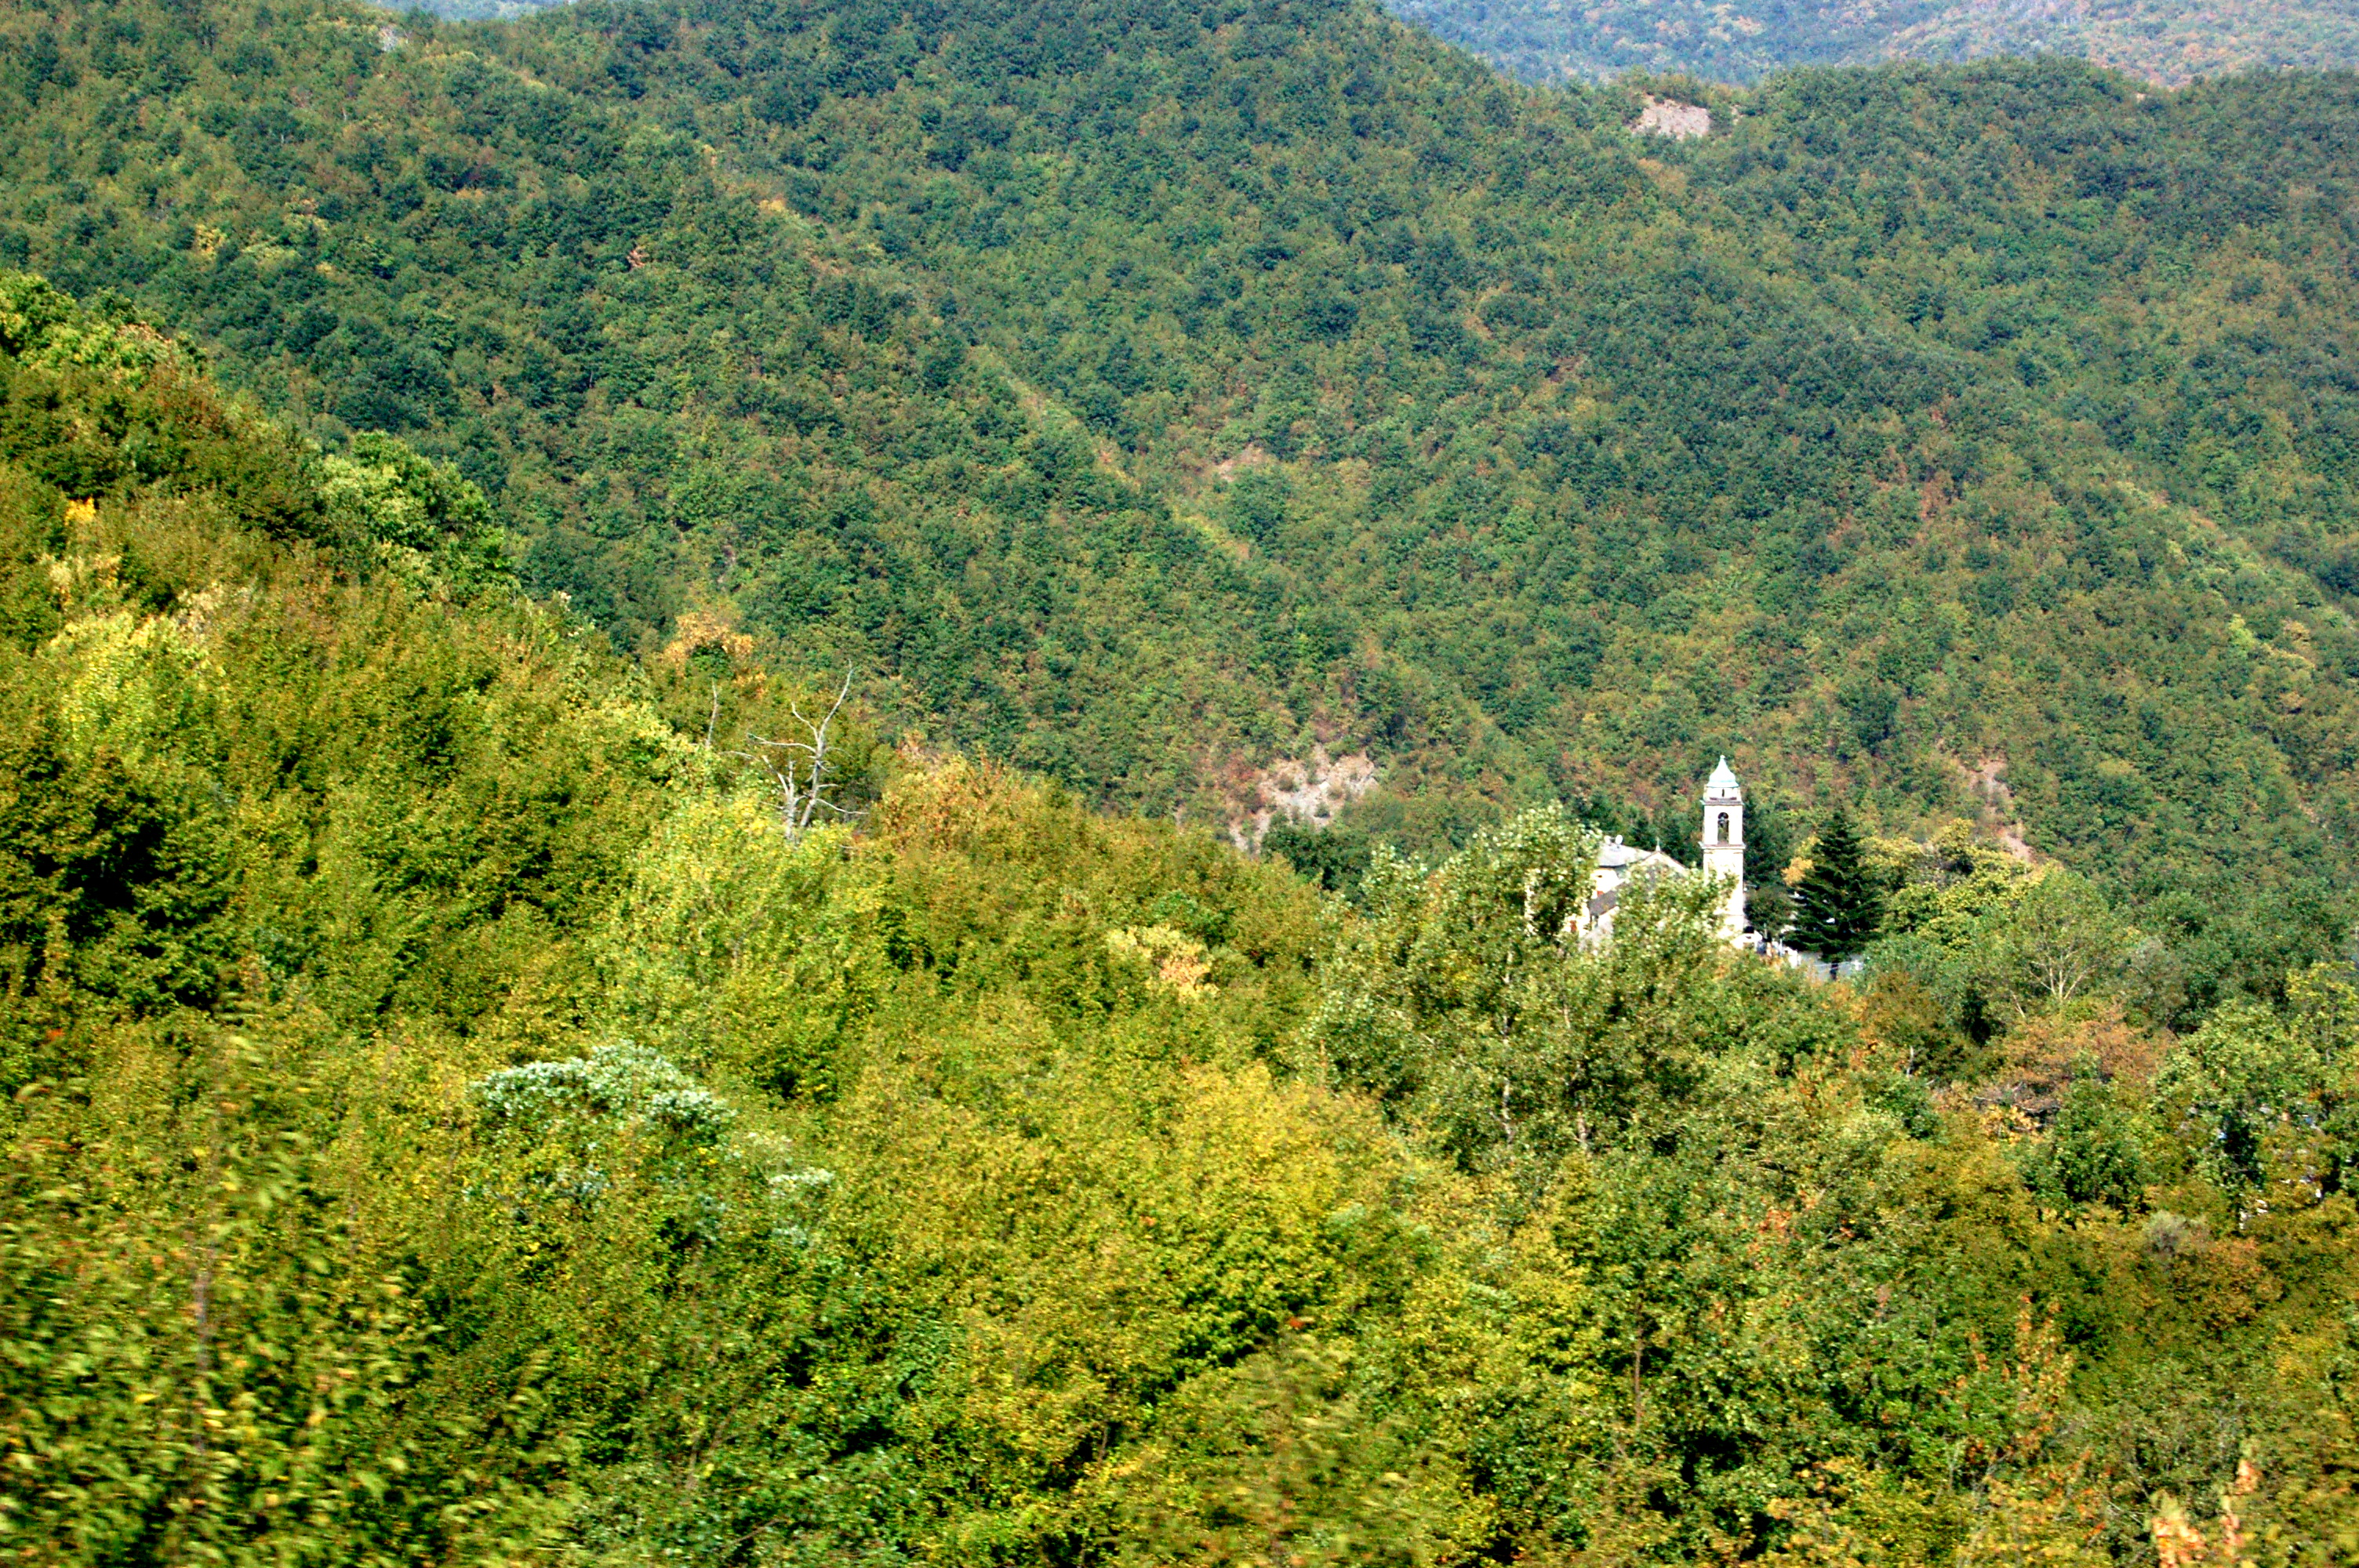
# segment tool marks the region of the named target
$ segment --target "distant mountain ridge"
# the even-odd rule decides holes
[[[2276,4],[2273,0],[2233,0],[2198,5],[2188,0],[1865,0],[1854,4],[1772,3],[1734,4],[1696,0],[1396,0],[1395,12],[1528,81],[1600,81],[1627,71],[1691,74],[1707,81],[1748,83],[1784,69],[1900,60],[1954,61],[2001,54],[2056,54],[2081,58],[2173,87],[2201,77],[2266,69],[2349,69],[2359,64],[2359,9],[2346,3]]]

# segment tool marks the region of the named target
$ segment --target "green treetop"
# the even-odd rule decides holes
[[[1881,918],[1880,899],[1864,860],[1863,844],[1846,812],[1838,806],[1819,831],[1810,868],[1796,892],[1794,924],[1789,936],[1795,945],[1833,962],[1857,955],[1875,935]]]

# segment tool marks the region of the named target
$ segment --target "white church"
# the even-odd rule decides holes
[[[1744,881],[1743,795],[1741,784],[1723,755],[1706,783],[1702,799],[1701,860],[1704,873],[1733,879],[1723,917],[1723,935],[1734,946],[1752,946],[1747,925]],[[1641,849],[1613,836],[1601,848],[1591,896],[1580,924],[1581,935],[1596,941],[1609,938],[1621,890],[1636,879],[1690,874],[1690,868],[1659,849]]]

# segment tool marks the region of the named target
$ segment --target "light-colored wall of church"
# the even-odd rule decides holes
[[[1716,797],[1707,791],[1703,803],[1702,829],[1702,868],[1707,874],[1732,878],[1734,881],[1725,922],[1732,933],[1743,931],[1745,923],[1744,881],[1743,806],[1741,796]],[[1726,843],[1721,842],[1717,829],[1722,814],[1728,816],[1730,830]]]

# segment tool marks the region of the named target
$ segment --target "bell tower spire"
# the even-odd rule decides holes
[[[1707,782],[1702,797],[1702,866],[1706,874],[1729,877],[1734,881],[1723,914],[1724,934],[1733,940],[1741,936],[1747,926],[1744,880],[1743,796],[1741,785],[1723,754]]]

